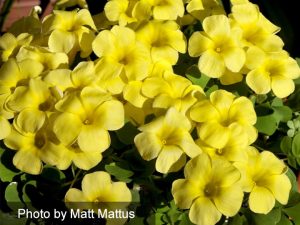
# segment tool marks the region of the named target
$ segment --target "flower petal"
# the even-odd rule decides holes
[[[160,152],[156,161],[156,170],[161,173],[166,173],[170,172],[171,167],[179,160],[183,153],[183,151],[178,147],[174,145],[165,145]]]
[[[78,144],[80,148],[84,151],[93,152],[102,152],[106,150],[110,145],[111,142],[110,137],[108,131],[103,129],[100,127],[92,125],[84,125],[81,130],[78,136]]]
[[[138,134],[134,139],[135,144],[137,148],[143,159],[148,160],[148,161],[153,159],[157,157],[162,148],[162,144],[160,140],[157,136],[156,134],[145,132]]]
[[[249,206],[252,212],[265,214],[269,213],[274,206],[275,204],[275,199],[272,193],[267,189],[263,187],[255,186],[251,192],[249,198]]]
[[[239,210],[241,207],[243,199],[243,192],[240,186],[236,183],[226,188],[220,188],[218,196],[213,199],[215,204],[217,208],[223,215],[231,217],[235,215]]]
[[[214,78],[218,78],[222,76],[224,74],[225,70],[225,65],[223,60],[221,56],[217,53],[211,50],[207,50],[209,51],[204,52],[202,56],[200,58],[198,64],[198,66],[201,72],[210,77]]]
[[[210,199],[203,197],[198,197],[200,198],[196,199],[191,208],[190,207],[189,217],[191,221],[192,222],[198,225],[215,225],[221,218],[222,214],[218,211],[216,207]]]
[[[295,89],[295,85],[292,79],[282,76],[272,76],[271,78],[271,82],[272,90],[276,96],[280,98],[284,98],[293,93]]]
[[[269,75],[263,71],[258,69],[256,69],[249,72],[246,77],[246,82],[247,84],[255,93],[260,94],[264,94],[268,93],[271,89],[271,79]]]
[[[185,179],[177,179],[179,180],[175,180],[172,185],[172,194],[174,198],[176,205],[177,205],[182,209],[189,209],[191,206],[193,202],[197,197],[201,196],[201,192],[199,187],[198,187],[196,183],[191,180]]]
[[[208,37],[204,36],[204,33],[202,32],[194,32],[190,38],[189,41],[188,45],[188,49],[189,55],[193,57],[197,57],[199,56],[209,49],[212,49],[213,47],[213,43]]]

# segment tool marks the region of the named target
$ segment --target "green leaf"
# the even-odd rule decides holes
[[[238,213],[237,215],[229,219],[228,225],[243,225],[244,221],[246,220],[244,216],[240,216]]]
[[[0,171],[1,171],[0,175],[0,179],[4,182],[11,182],[14,176],[18,174],[18,172],[13,171],[10,169],[6,167],[4,163],[2,163],[2,161],[7,160],[11,160],[9,159],[5,159],[5,155],[2,159],[2,155],[3,155],[5,151],[9,151],[10,150],[5,150],[0,147]]]
[[[3,225],[25,225],[25,224],[27,225],[26,220],[27,222],[27,218],[25,217],[18,218],[17,215],[13,215],[8,213],[3,213],[0,209],[0,217],[1,225],[3,221]],[[32,225],[32,223],[29,224]]]
[[[59,184],[63,182],[65,178],[65,176],[63,172],[59,170],[55,167],[49,166],[45,166],[40,176],[45,180],[51,183],[54,183]]]
[[[292,207],[283,209],[283,210],[292,220],[296,225],[300,224],[300,201],[298,204]]]
[[[255,126],[258,130],[259,132],[270,136],[271,135],[276,131],[277,127],[277,122],[276,118],[272,115],[265,115],[267,116],[262,116],[257,118],[257,122],[256,122]]]
[[[116,179],[120,180],[121,181],[127,182],[127,183],[132,181],[130,180],[132,179],[128,178],[135,174],[131,171],[127,169],[120,167],[118,163],[112,163],[108,165],[105,165],[105,170],[110,174],[116,177]]]
[[[127,145],[135,143],[134,142],[134,138],[139,132],[135,126],[130,122],[127,122],[122,128],[117,131],[116,132],[118,139],[123,143]]]
[[[294,156],[299,157],[300,157],[300,133],[299,133],[295,136],[294,136],[292,144],[292,152]]]
[[[211,78],[205,75],[200,72],[198,66],[194,65],[187,70],[186,75],[186,76],[193,84],[198,85],[204,89],[208,83],[210,79]]]
[[[250,210],[245,213],[245,215],[250,225],[275,225],[280,221],[281,217],[281,210],[278,208],[274,208],[272,211],[265,215],[266,214],[257,214],[250,211]]]
[[[18,191],[17,187],[18,183],[16,182],[12,182],[6,187],[5,192],[5,198],[7,202],[20,202],[19,194]]]
[[[149,217],[147,219],[148,224],[149,224],[153,225],[151,224],[160,225],[164,225],[164,222],[162,221],[162,217],[165,215],[161,213],[156,213],[154,214],[153,214]]]
[[[206,95],[209,96],[210,96],[211,93],[219,89],[217,85],[213,85],[213,86],[209,88],[206,92]]]
[[[287,172],[286,173],[286,174],[291,182],[292,186],[291,191],[298,192],[298,185],[296,177],[293,171],[289,168]]]
[[[282,140],[281,139],[280,147],[283,153],[287,154],[291,152],[292,148],[292,138],[287,136],[284,136]]]
[[[194,225],[190,220],[188,214],[189,213],[183,213],[182,215],[181,213],[180,219],[181,219],[178,225]]]
[[[274,116],[277,120],[279,123],[279,121],[283,122],[287,122],[292,119],[292,115],[293,111],[287,106],[275,106],[273,107],[272,107],[274,111]]]
[[[292,225],[292,223],[283,213],[281,216],[281,220],[275,225]]]

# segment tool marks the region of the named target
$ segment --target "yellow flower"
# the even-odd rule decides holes
[[[13,158],[13,164],[19,169],[24,172],[35,175],[40,174],[43,166],[42,161],[49,163],[53,165],[58,159],[58,155],[53,154],[59,146],[51,142],[46,132],[42,129],[36,129],[31,132],[27,130],[23,130],[23,128],[27,129],[25,124],[19,124],[17,128],[14,126],[10,134],[4,140],[5,145],[9,148],[17,151]],[[36,123],[41,123],[37,121]],[[38,118],[35,119],[38,120]]]
[[[242,182],[243,186],[245,192],[250,192],[249,199],[249,206],[252,211],[256,213],[261,213],[266,214],[271,211],[275,204],[275,199],[279,201],[282,204],[287,204],[291,187],[290,179],[285,175],[287,168],[284,163],[280,160],[272,153],[268,151],[264,151],[260,153],[253,147],[249,147],[247,152],[248,154],[248,163],[235,163],[234,165],[241,171],[242,177]]]
[[[122,103],[114,99],[109,95],[98,89],[90,87],[86,87],[80,92],[71,93],[58,102],[55,107],[60,112],[53,124],[53,130],[59,140],[63,145],[68,146],[72,145],[76,140],[81,150],[86,151],[98,151],[102,152],[108,148],[110,144],[110,138],[108,130],[118,130],[124,125],[124,111]]]
[[[4,63],[0,69],[0,96],[7,98],[12,94],[14,93],[15,89],[22,86],[26,86],[29,82],[30,79],[33,78],[38,77],[42,72],[44,68],[42,64],[36,61],[29,59],[24,60],[20,62],[18,62],[14,59],[9,59],[8,61]],[[6,99],[1,102],[5,103]]]
[[[8,136],[10,134],[11,130],[11,126],[8,120],[2,115],[1,114],[2,114],[0,110],[0,127],[1,127],[0,134],[0,140],[2,140]]]
[[[176,22],[172,21],[149,21],[149,22],[140,27],[137,31],[137,39],[141,42],[145,44],[151,51],[151,57],[154,63],[155,62],[163,60],[169,61],[168,62],[173,65],[177,63],[178,57],[178,52],[185,53],[186,49],[186,42],[184,34],[179,30],[179,26]]]
[[[20,47],[28,45],[32,40],[32,36],[27,33],[23,33],[19,35],[16,38],[13,34],[9,33],[2,34],[4,35],[0,37],[0,66],[2,62],[6,62],[10,57],[14,57],[19,50]]]
[[[73,207],[81,209],[94,209],[97,214],[98,209],[105,210],[103,209],[112,210],[126,210],[126,208],[130,203],[132,199],[131,193],[129,189],[124,182],[112,182],[109,174],[102,171],[98,171],[85,175],[82,181],[81,188],[82,186],[82,191],[76,188],[72,188],[68,190],[65,196],[65,201],[71,208]],[[106,225],[124,224],[126,221],[126,219],[107,218]],[[83,202],[80,204],[76,203]]]
[[[59,68],[63,68],[67,66],[68,64],[68,57],[65,53],[59,52],[51,52],[48,50],[44,48],[40,47],[27,46],[21,48],[16,57],[17,61],[22,61],[26,59],[31,59],[41,63],[44,66],[45,70],[51,70]]]
[[[247,144],[251,144],[256,140],[257,136],[257,132],[253,125],[256,123],[256,114],[253,107],[252,103],[249,99],[245,97],[241,97],[237,98],[231,93],[223,90],[217,90],[210,95],[210,100],[204,100],[197,103],[191,108],[190,112],[190,116],[192,120],[199,123],[197,127],[199,138],[207,144],[214,148],[219,149],[223,148],[227,143],[232,131],[231,130],[233,126],[237,126],[247,135],[248,139]],[[240,138],[238,136],[234,138]]]
[[[229,217],[234,216],[239,210],[241,206],[243,198],[243,192],[238,182],[240,178],[240,174],[238,170],[226,160],[219,159],[211,160],[207,155],[203,153],[189,161],[186,165],[184,171],[185,179],[174,180],[172,187],[172,194],[176,204],[179,208],[186,209],[190,209],[189,213],[189,217],[192,222],[198,225],[214,225],[221,219],[222,214]]]
[[[186,8],[189,13],[194,17],[201,21],[202,21],[207,17],[213,15],[220,15],[224,14],[225,16],[225,12],[223,6],[219,0],[189,0]]]
[[[200,71],[210,77],[217,78],[221,77],[225,73],[226,68],[232,72],[239,72],[244,65],[245,59],[245,53],[241,46],[240,39],[239,31],[236,29],[231,29],[230,25],[229,20],[226,16],[222,15],[216,15],[205,18],[202,25],[203,25],[204,32],[194,32],[189,40],[189,46],[188,48],[190,56],[194,57],[201,56],[198,64]]]
[[[246,162],[247,160],[247,156],[246,149],[248,146],[248,137],[243,130],[239,125],[234,124],[229,127],[230,132],[229,137],[227,142],[223,148],[215,148],[205,143],[205,140],[201,140],[201,139],[196,140],[196,144],[214,160],[214,159],[218,158],[222,158],[230,162]]]
[[[93,50],[100,59],[96,66],[96,71],[99,77],[99,85],[105,89],[108,89],[111,93],[118,94],[122,92],[125,83],[130,82],[128,81],[142,80],[147,77],[151,69],[151,61],[149,49],[143,44],[137,41],[136,38],[135,32],[129,28],[117,26],[114,26],[110,31],[106,30],[99,33],[93,42]]]
[[[142,132],[135,137],[134,141],[137,148],[144,160],[151,160],[157,157],[156,164],[156,169],[158,172],[165,173],[177,171],[185,165],[187,155],[192,158],[201,153],[201,150],[195,143],[189,132],[191,128],[189,120],[174,108],[170,108],[167,112],[165,116],[160,117],[149,123],[144,125],[139,128]]]
[[[133,14],[137,19],[142,20],[146,20],[150,18],[151,16],[156,20],[175,20],[179,17],[182,17],[184,14],[184,8],[183,1],[181,0],[141,0],[136,3],[136,4],[133,10]]]
[[[233,27],[237,26],[242,29],[242,37],[243,45],[248,47],[251,46],[255,46],[259,47],[265,51],[272,52],[281,50],[284,44],[280,37],[274,35],[279,32],[280,28],[274,25],[261,14],[259,10],[258,6],[251,3],[246,3],[244,4],[240,4],[232,6],[232,13],[230,16]]]
[[[185,114],[189,108],[199,100],[199,99],[204,98],[203,90],[198,86],[194,85],[187,79],[181,76],[174,74],[170,72],[165,72],[163,77],[150,77],[146,79],[143,83],[142,88],[142,94],[149,98],[153,98],[153,108],[162,109],[167,109],[171,107],[175,107],[179,111]]]
[[[80,51],[83,58],[88,56],[92,52],[92,48],[91,44],[95,36],[93,30],[97,30],[89,12],[86,8],[78,11],[64,11],[54,10],[53,14],[46,17],[43,22],[43,31],[51,36],[49,36],[48,44],[51,51],[69,53],[73,57],[74,52]]]
[[[108,20],[113,22],[117,22],[120,24],[118,25],[124,26],[133,22],[135,22],[138,20],[132,16],[132,12],[137,0],[109,0],[106,4],[104,8],[105,14]]]
[[[88,170],[92,168],[98,164],[102,159],[101,148],[96,151],[82,151],[79,146],[76,140],[75,142],[69,145],[70,146],[65,146],[61,144],[53,151],[53,154],[58,155],[57,159],[54,163],[57,168],[61,170],[64,170],[68,168],[72,163],[73,162],[76,167],[84,170]],[[99,140],[95,140],[93,141],[97,141]]]
[[[246,78],[247,85],[257,94],[266,94],[272,90],[275,95],[280,98],[284,98],[293,93],[295,87],[293,79],[297,79],[300,75],[300,70],[299,66],[295,60],[289,56],[287,52],[283,51],[271,53],[267,54],[260,49],[256,47],[250,47],[247,52],[247,58],[246,65],[250,70]]]

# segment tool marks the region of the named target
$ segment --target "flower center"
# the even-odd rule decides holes
[[[206,197],[212,197],[217,195],[219,191],[219,190],[218,186],[217,186],[213,184],[210,183],[206,185],[204,189],[204,193]]]
[[[35,137],[34,144],[37,148],[41,149],[46,143],[46,140],[44,136],[42,135],[37,134]]]
[[[217,149],[216,152],[216,154],[221,155],[223,154],[223,149]]]

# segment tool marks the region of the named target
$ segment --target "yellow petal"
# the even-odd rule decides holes
[[[252,212],[265,214],[269,213],[274,206],[275,204],[275,199],[272,193],[267,189],[263,187],[261,187],[255,186],[251,192],[249,198],[249,206]]]
[[[205,32],[211,37],[222,37],[222,36],[226,37],[230,35],[230,26],[228,18],[224,15],[215,15],[205,18],[202,25]]]
[[[188,49],[190,56],[194,57],[198,57],[199,56],[209,49],[212,49],[213,47],[213,43],[208,37],[204,36],[203,32],[194,32],[190,38],[189,40]]]
[[[243,192],[239,184],[236,183],[226,188],[220,188],[218,196],[213,199],[214,202],[217,208],[223,215],[231,217],[235,215],[239,210],[241,207],[243,199]]]
[[[65,145],[69,145],[74,142],[77,138],[80,132],[82,127],[82,123],[79,117],[70,113],[63,113],[58,116],[54,122],[53,127],[53,131],[58,139]]]
[[[48,84],[53,87],[57,87],[62,91],[63,91],[68,88],[73,86],[70,75],[71,75],[71,71],[67,69],[56,69],[58,70],[53,70],[48,72],[43,78],[43,82],[44,81]]]
[[[36,109],[32,108],[28,108],[26,109],[21,111],[18,115],[14,121],[15,121],[16,128],[21,131],[33,133],[35,133],[44,125],[46,117],[45,113]]]
[[[255,124],[257,119],[253,104],[252,103],[248,98],[244,97],[240,97],[236,99],[235,99],[233,103],[230,107],[228,115],[230,121],[239,121],[245,123],[247,123],[253,125]]]
[[[255,93],[260,94],[264,94],[268,93],[271,89],[271,79],[269,75],[263,71],[258,69],[256,69],[249,72],[246,77],[246,82],[247,84]]]
[[[178,127],[188,131],[191,129],[191,125],[189,121],[185,115],[181,113],[173,107],[171,107],[167,112],[165,118],[165,123],[167,126],[174,127]]]
[[[207,100],[203,100],[195,104],[190,111],[190,118],[197,122],[204,122],[219,118],[219,114],[215,107],[211,104],[211,102]]]
[[[290,57],[286,60],[286,69],[285,67],[286,71],[285,76],[291,79],[295,79],[299,77],[300,75],[300,68],[296,60]]]
[[[151,51],[151,55],[153,62],[156,62],[161,60],[165,60],[171,64],[171,65],[175,65],[178,59],[178,53],[176,50],[169,46],[163,46],[161,47],[152,47]]]
[[[137,148],[143,159],[147,160],[148,161],[153,159],[157,157],[163,146],[160,140],[157,136],[156,134],[145,132],[138,134],[134,139],[135,144]]]
[[[237,83],[242,81],[243,80],[243,76],[242,73],[235,73],[228,70],[226,70],[224,74],[220,77],[220,81],[222,85],[229,85]]]
[[[190,12],[198,10],[204,10],[204,6],[203,5],[202,0],[191,0],[188,4],[186,9],[187,9],[188,12]]]
[[[224,59],[225,64],[228,69],[233,72],[239,72],[244,65],[246,59],[244,50],[241,48],[232,48],[228,50],[221,53]]]
[[[116,100],[110,100],[112,101],[107,101],[100,105],[97,109],[95,113],[95,123],[105,129],[110,130],[117,130],[124,126],[124,108],[122,103]]]
[[[210,94],[210,100],[212,104],[218,111],[221,116],[221,118],[227,118],[228,114],[228,112],[234,100],[235,96],[235,95],[230,92],[223,90],[217,90]]]
[[[113,182],[111,188],[111,202],[116,202],[125,204],[131,202],[132,196],[130,191],[124,182]]]
[[[107,30],[104,30],[97,35],[92,44],[92,48],[95,53],[98,57],[100,57],[107,54],[112,51],[114,51],[117,46],[116,45],[116,39],[113,33]]]
[[[128,101],[133,105],[140,108],[142,107],[147,98],[145,97],[141,94],[142,82],[140,81],[130,81],[125,87],[123,91],[123,93],[124,99]]]
[[[175,202],[175,203],[179,208],[184,209],[189,209],[191,206],[194,200],[201,195],[200,189],[192,180],[182,179],[177,179],[179,180],[175,180],[172,185],[172,194],[174,198]]]
[[[246,60],[245,65],[246,65],[248,69],[252,70],[255,69],[263,63],[266,58],[266,53],[259,48],[257,47],[251,47],[247,50],[246,55]]]
[[[7,119],[6,119],[0,115],[0,128],[1,126],[0,135],[0,140],[1,140],[5,138],[10,134],[11,130],[11,126]]]
[[[68,202],[86,202],[88,201],[85,197],[82,191],[79,190],[75,188],[72,188],[68,190],[65,196],[65,201]]]
[[[103,192],[108,189],[108,191],[111,187],[111,179],[109,174],[105,172],[101,171],[96,171],[98,172],[95,172],[85,175],[82,181],[82,190],[84,194],[90,201],[94,201],[97,197],[100,197]]]
[[[207,154],[206,153],[202,153],[189,161],[186,165],[184,169],[184,174],[187,179],[200,182],[201,183],[205,184],[209,181],[211,180],[212,166],[211,160]],[[202,174],[202,176],[199,176],[199,174]]]
[[[82,152],[76,153],[73,159],[74,164],[79,168],[84,170],[88,170],[92,168],[98,164],[102,159],[102,155],[101,155],[100,151],[95,151],[97,152]]]
[[[54,51],[55,52],[63,52],[68,53],[71,51],[75,44],[76,40],[76,38],[74,34],[70,32],[59,30],[54,30],[49,37],[49,41],[48,42],[50,50]]]
[[[224,127],[218,123],[216,122],[207,122],[203,124],[198,128],[198,132],[201,139],[203,141],[209,145],[218,149],[223,148],[226,144],[228,141],[229,136],[229,132],[228,128]]]
[[[215,52],[211,50],[204,52],[202,56],[200,58],[198,64],[200,71],[206,75],[213,78],[218,78],[222,76],[224,74],[225,70],[225,64],[221,56]]]
[[[277,158],[272,152],[268,151],[264,151],[260,153],[261,160],[261,164],[262,162],[264,168],[265,168],[269,171],[270,175],[280,175],[284,173],[286,169],[286,166],[283,161]]]
[[[100,127],[99,127],[92,125],[84,125],[81,130],[78,136],[78,144],[80,148],[84,151],[92,152],[93,151],[103,152],[105,150],[109,147],[111,142],[109,134],[107,130],[104,130]]]
[[[198,225],[215,225],[221,218],[222,214],[218,211],[216,207],[210,199],[203,197],[199,197],[201,198],[196,199],[191,208],[190,207],[189,217],[191,221],[192,222]]]
[[[271,84],[272,90],[276,96],[280,98],[284,98],[293,93],[295,89],[295,85],[292,79],[282,76],[272,76],[271,79]]]
[[[156,170],[161,173],[166,173],[170,172],[171,167],[179,160],[183,153],[183,151],[178,147],[174,145],[165,145],[160,152],[156,161]],[[174,172],[176,171],[171,171]]]
[[[13,163],[16,167],[17,168],[24,172],[34,175],[37,175],[41,173],[42,169],[42,162],[40,158],[33,152],[31,151],[21,150],[16,153],[13,159]]]

